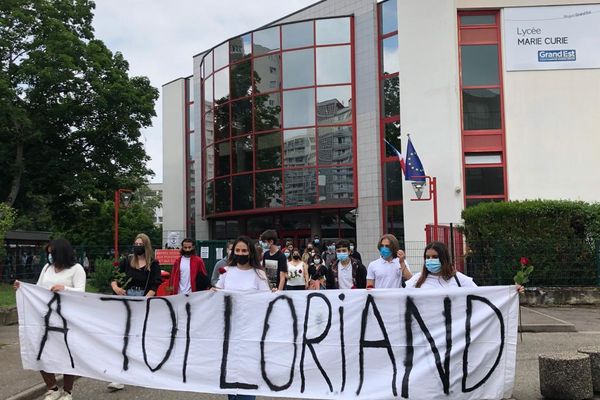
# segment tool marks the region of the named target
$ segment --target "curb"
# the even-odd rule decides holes
[[[518,332],[541,333],[569,332],[578,332],[573,324],[524,324],[518,328]]]

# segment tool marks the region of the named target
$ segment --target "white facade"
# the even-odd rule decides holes
[[[597,115],[600,105],[600,69],[540,71],[508,71],[502,67],[503,82],[506,153],[507,194],[509,200],[542,199],[567,199],[594,202],[600,200],[600,175],[592,173],[600,167],[600,119]],[[464,206],[463,169],[461,163],[460,101],[457,14],[459,10],[499,8],[502,16],[502,7],[580,4],[598,4],[590,1],[474,1],[422,0],[418,2],[398,1],[401,117],[403,133],[411,133],[427,174],[438,177],[439,223],[461,222],[460,214]],[[433,221],[432,202],[410,202],[415,197],[411,184],[404,183],[404,217],[406,241],[423,240],[423,226]]]
[[[185,78],[180,78],[163,86],[162,94],[163,110],[163,239],[162,244],[169,242],[169,233],[178,232],[181,240],[185,237],[186,223],[186,184],[185,123]]]

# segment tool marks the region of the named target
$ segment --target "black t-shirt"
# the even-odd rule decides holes
[[[283,253],[278,250],[275,254],[271,255],[269,251],[266,251],[263,255],[263,265],[268,272],[269,269],[273,270],[276,265],[277,271],[276,284],[279,285],[280,272],[287,273],[287,259]]]
[[[161,283],[161,277],[160,266],[157,260],[153,260],[150,266],[150,270],[144,269],[138,269],[131,266],[130,261],[133,257],[127,257],[121,261],[119,268],[120,272],[124,272],[131,280],[125,289],[135,287],[144,288],[144,295],[150,290],[156,292]]]
[[[322,264],[318,270],[314,264],[311,264],[308,269],[308,273],[310,277],[310,279],[314,280],[318,280],[324,277],[326,277],[327,273],[327,267],[323,265]]]

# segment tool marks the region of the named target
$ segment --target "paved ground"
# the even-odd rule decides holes
[[[539,392],[538,364],[537,357],[539,353],[559,351],[570,351],[586,345],[597,345],[600,341],[600,308],[576,307],[578,308],[546,308],[522,309],[522,322],[526,332],[522,335],[523,341],[518,344],[516,379],[513,398],[517,400],[537,400],[542,398]],[[22,370],[20,361],[17,326],[2,326],[0,330],[0,398],[26,400],[40,397],[25,395],[27,390],[41,383],[41,378],[37,372]],[[223,400],[226,396],[154,390],[128,386],[125,390],[112,393],[106,390],[106,382],[82,378],[75,383],[75,399],[98,399],[121,400],[148,399],[169,399]],[[549,327],[554,332],[527,332],[544,326]],[[597,394],[596,399],[600,399]]]

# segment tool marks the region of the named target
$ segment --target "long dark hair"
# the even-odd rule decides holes
[[[246,244],[248,248],[249,263],[251,267],[262,270],[262,266],[258,260],[258,257],[254,241],[246,236],[240,236],[233,242],[232,250],[227,260],[227,265],[232,266],[238,265],[234,259],[235,253],[234,255],[236,243],[242,242]]]
[[[441,264],[441,269],[440,273],[444,280],[448,280],[455,275],[455,270],[450,258],[450,255],[447,247],[444,243],[435,241],[428,244],[424,250],[423,259],[424,260],[422,269],[421,274],[416,284],[416,288],[420,288],[425,281],[429,273],[429,272],[425,266],[426,254],[427,250],[431,249],[437,252],[439,260]]]
[[[76,264],[76,260],[74,252],[72,247],[69,241],[65,239],[59,238],[61,239],[55,239],[51,241],[46,245],[45,249],[47,254],[51,254],[53,259],[53,265],[57,268],[61,270],[70,268]]]

